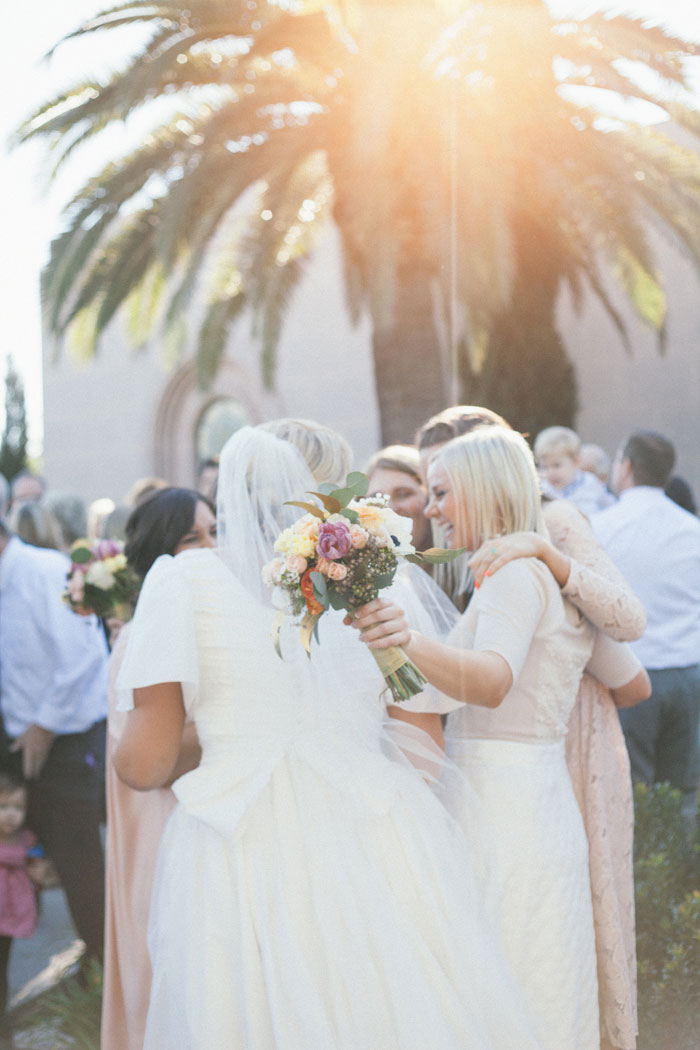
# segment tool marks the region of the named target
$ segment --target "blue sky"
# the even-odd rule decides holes
[[[40,147],[31,146],[9,154],[0,147],[0,190],[4,204],[6,241],[0,263],[0,300],[4,321],[4,338],[0,346],[0,377],[4,377],[4,357],[12,352],[25,380],[30,427],[31,452],[39,454],[42,442],[41,365],[41,339],[38,279],[50,240],[59,228],[60,205],[91,170],[77,161],[58,184],[49,189],[45,173],[47,166]],[[5,142],[8,135],[34,106],[71,81],[77,74],[102,73],[109,64],[109,54],[93,39],[88,47],[61,49],[49,64],[39,61],[53,43],[85,18],[110,4],[108,0],[60,0],[56,5],[45,0],[42,4],[11,5],[2,17],[7,45],[0,68],[0,141]],[[688,36],[700,40],[700,0],[630,0],[626,3],[590,2],[583,0],[551,0],[550,6],[557,10],[588,10],[604,7],[661,20]],[[76,55],[80,56],[81,68],[76,72]],[[0,426],[5,413],[0,403]]]

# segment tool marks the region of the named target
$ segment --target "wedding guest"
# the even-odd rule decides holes
[[[219,456],[213,456],[202,461],[199,465],[195,486],[196,490],[212,501],[216,501],[216,494],[219,472]]]
[[[60,601],[70,563],[63,553],[29,546],[16,537],[0,521],[0,709],[3,713],[0,734],[0,768],[21,774],[27,779],[29,796],[28,825],[39,837],[61,880],[75,927],[90,957],[102,958],[104,915],[104,860],[100,835],[103,783],[107,672],[107,647],[97,618],[77,616]]]
[[[409,629],[402,609],[381,598],[360,609],[354,623],[365,642],[379,646],[400,645],[433,685],[464,704],[462,710],[448,717],[449,748],[477,792],[498,839],[485,881],[510,961],[537,1020],[537,1035],[544,1050],[597,1050],[600,1045],[595,948],[586,838],[565,762],[564,740],[581,674],[591,654],[594,632],[572,606],[565,606],[553,576],[539,560],[529,558],[512,561],[483,583],[446,646]],[[427,514],[440,522],[449,546],[476,549],[484,542],[525,530],[546,537],[534,460],[522,437],[500,426],[484,426],[447,444],[431,461],[428,474],[430,498]],[[628,671],[613,661],[605,670],[623,688]],[[469,836],[469,812],[454,798],[455,814]]]
[[[579,464],[581,470],[594,474],[603,484],[607,489],[609,484],[611,461],[607,453],[599,444],[590,443],[582,443],[579,452]]]
[[[515,557],[536,557],[546,564],[563,593],[597,628],[596,644],[599,661],[606,659],[606,645],[619,647],[608,655],[616,660],[617,674],[606,682],[625,689],[611,690],[590,672],[583,675],[566,733],[566,760],[576,799],[583,817],[589,848],[589,862],[598,966],[601,1050],[635,1050],[637,1029],[636,949],[633,857],[634,811],[629,761],[617,709],[647,700],[651,690],[648,676],[628,646],[622,651],[614,640],[639,636],[645,623],[644,608],[595,540],[587,519],[563,500],[543,505],[549,539],[535,533],[518,533],[484,544],[470,560],[478,584]]]
[[[164,479],[158,476],[146,476],[136,480],[130,488],[124,497],[123,503],[127,506],[133,509],[160,489],[170,487],[168,482]]]
[[[87,530],[87,510],[85,502],[80,496],[65,492],[50,492],[43,502],[58,522],[61,532],[61,538],[58,549],[68,552],[75,541],[85,538]]]
[[[389,498],[388,506],[398,514],[410,518],[413,523],[413,544],[419,551],[430,547],[432,538],[430,523],[424,513],[427,500],[426,488],[421,473],[420,456],[415,447],[407,445],[390,445],[379,451],[371,458],[364,471],[368,478],[370,495],[377,493],[386,494]]]
[[[669,480],[665,488],[665,495],[683,509],[696,516],[698,512],[697,505],[692,489],[686,480],[678,475],[674,475]]]
[[[126,714],[116,710],[115,684],[128,639],[130,624],[122,625],[110,659],[109,706],[107,746],[107,839],[105,948],[101,1032],[101,1050],[142,1050],[151,984],[151,969],[146,937],[153,879],[161,834],[176,800],[168,785],[146,792],[134,791],[116,776],[112,759],[125,724]],[[216,525],[214,507],[204,498],[188,488],[157,488],[132,511],[126,527],[128,565],[143,578],[158,557],[188,550],[216,546]],[[172,778],[196,767],[201,753],[194,727],[190,722],[184,732],[180,755]]]
[[[12,1050],[13,1045],[11,1021],[7,1013],[8,989],[8,969],[12,943],[15,938],[27,938],[34,935],[38,922],[37,888],[41,885],[45,863],[39,855],[31,856],[37,846],[36,836],[25,826],[27,806],[27,790],[23,781],[11,774],[0,772],[0,1050]]]
[[[431,417],[416,433],[416,446],[419,452],[422,476],[426,482],[430,461],[440,448],[453,438],[474,429],[480,424],[509,426],[502,417],[484,406],[459,405],[450,407]],[[465,556],[451,562],[434,566],[432,575],[459,612],[465,611],[473,592],[474,580]],[[434,545],[442,547],[446,544],[438,525],[432,521]]]
[[[283,661],[276,656],[271,637],[276,615],[261,576],[279,533],[299,516],[289,502],[326,481],[342,481],[348,465],[348,445],[326,428],[287,420],[280,430],[242,427],[223,449],[219,485],[220,557],[202,549],[156,560],[144,583],[118,682],[130,711],[115,759],[118,774],[139,790],[159,786],[171,778],[187,713],[194,719],[204,753],[199,766],[173,784],[178,803],[164,831],[150,917],[154,972],[144,1050],[194,1050],[199,1047],[245,1047],[250,1050],[306,1050],[310,1048],[406,1050],[535,1050],[526,1018],[484,919],[465,842],[423,778],[385,734],[379,697],[384,682],[374,663],[333,611],[319,625],[320,642],[309,661],[291,622],[279,630]],[[417,741],[438,759],[440,754],[429,736],[416,730]],[[278,435],[287,429],[310,453]],[[336,464],[334,471],[321,473],[314,463]]]
[[[113,539],[122,542],[126,541],[126,528],[132,508],[126,505],[117,505],[107,516],[104,520],[102,528],[102,539]]]
[[[15,506],[24,503],[39,501],[44,497],[46,490],[46,484],[44,478],[27,470],[22,470],[12,478],[10,494],[10,505]]]
[[[480,425],[501,425],[509,429],[509,425],[504,418],[497,413],[483,406],[465,405],[455,405],[445,409],[433,416],[418,429],[415,443],[419,453],[423,478],[427,482],[427,475],[430,462],[434,455],[448,442],[458,436],[470,432]]]
[[[103,497],[92,501],[88,507],[86,537],[90,544],[95,544],[102,538],[103,534],[104,523],[115,508],[115,503],[110,497]]]
[[[635,1050],[637,1026],[637,1002],[633,860],[634,814],[629,761],[617,711],[618,698],[592,674],[585,674],[582,679],[566,735],[566,762],[582,815],[589,845],[589,861],[598,964],[601,1042],[602,1049]],[[587,518],[566,500],[544,501],[542,509],[551,544],[543,536],[519,534],[499,539],[497,548],[488,542],[469,559],[479,583],[487,569],[494,572],[513,557],[538,557],[551,571],[563,594],[601,632],[620,643],[639,639],[647,621],[644,606],[595,538]],[[417,440],[426,464],[449,439],[484,425],[509,425],[489,409],[472,406],[452,406],[433,418],[420,429]]]
[[[631,762],[633,779],[646,783],[668,782],[684,794],[683,812],[689,824],[694,824],[700,764],[698,733],[700,709],[700,521],[663,493],[675,462],[675,448],[663,434],[648,430],[636,430],[622,443],[613,461],[612,484],[619,497],[618,502],[592,519],[597,538],[644,602],[648,622],[642,637],[634,645],[634,651],[650,674],[653,694],[647,704],[620,713]]]
[[[614,501],[614,497],[596,476],[580,468],[580,439],[574,431],[567,427],[553,426],[540,431],[535,439],[534,451],[542,481],[542,490],[549,498],[562,498],[574,502],[585,514],[590,515],[611,505]]]
[[[49,509],[42,502],[14,503],[7,517],[7,524],[10,530],[24,542],[33,546],[48,549],[57,550],[61,548],[62,536],[59,524]]]

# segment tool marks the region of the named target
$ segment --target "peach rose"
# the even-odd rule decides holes
[[[286,563],[286,568],[291,571],[296,572],[301,575],[306,571],[308,564],[306,559],[300,555],[290,555]]]
[[[350,536],[352,547],[355,549],[362,549],[366,545],[368,538],[368,533],[359,525],[355,524],[350,527]]]

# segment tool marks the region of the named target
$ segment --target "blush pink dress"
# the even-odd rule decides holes
[[[0,842],[0,935],[16,938],[32,937],[38,922],[38,908],[36,890],[26,870],[27,852],[37,841],[33,833],[26,829],[19,832],[15,840],[11,842]]]
[[[123,657],[130,630],[128,623],[120,633],[111,656],[106,778],[107,792],[106,902],[105,948],[101,1035],[101,1050],[142,1050],[151,985],[152,972],[146,937],[153,881],[160,840],[167,819],[175,805],[175,797],[169,788],[140,792],[132,790],[117,777],[111,758],[124,726],[127,713],[116,710],[114,685]]]
[[[589,844],[589,860],[598,971],[601,1043],[602,1050],[632,1050],[636,1047],[637,1007],[633,863],[634,813],[629,761],[615,703],[608,689],[588,673],[582,679],[569,724],[566,742],[566,758],[575,795],[580,807]],[[558,501],[545,505],[545,518],[554,546],[571,559],[571,570],[563,593],[599,631],[617,641],[630,641],[640,637],[646,622],[644,607],[597,542],[585,517],[570,503]],[[630,681],[639,670],[640,664],[632,656],[625,681]],[[624,676],[610,685],[624,685]]]

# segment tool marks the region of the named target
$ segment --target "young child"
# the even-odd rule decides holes
[[[552,426],[541,431],[535,439],[534,452],[542,482],[542,492],[551,498],[562,498],[570,500],[589,516],[609,506],[615,499],[595,475],[581,469],[580,464],[581,443],[577,434],[568,427]]]
[[[8,992],[8,967],[11,944],[15,937],[31,937],[35,930],[39,919],[36,886],[43,881],[45,863],[41,856],[30,856],[38,848],[34,834],[24,827],[27,801],[26,787],[20,779],[7,772],[0,772],[0,1050],[12,1047],[12,1035],[6,1011]]]

